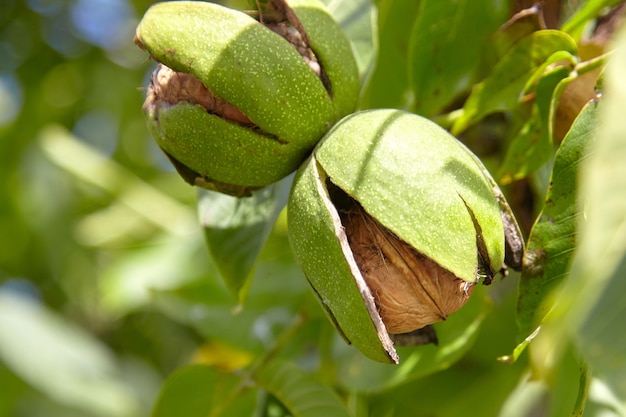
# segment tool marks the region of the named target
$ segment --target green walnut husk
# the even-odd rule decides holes
[[[398,357],[393,342],[428,330],[431,323],[443,320],[467,301],[475,284],[482,278],[488,285],[496,273],[505,269],[505,254],[510,247],[513,266],[519,268],[523,243],[519,229],[501,192],[482,164],[465,146],[436,124],[418,116],[397,110],[373,110],[352,114],[336,124],[318,145],[297,173],[288,205],[288,222],[290,242],[303,271],[329,315],[346,340],[374,360],[397,363]]]
[[[160,64],[153,75],[144,106],[144,110],[150,131],[159,145],[172,161],[183,178],[193,184],[239,196],[276,181],[294,171],[333,124],[354,109],[359,87],[356,63],[349,43],[338,25],[317,0],[278,1],[271,0],[269,4],[281,7],[256,15],[258,20],[248,14],[206,2],[163,2],[151,6],[137,27],[135,42]]]

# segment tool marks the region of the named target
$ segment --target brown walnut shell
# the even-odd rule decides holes
[[[388,332],[392,334],[407,333],[436,322],[442,321],[465,304],[472,292],[474,285],[456,277],[451,273],[415,250],[377,222],[360,207],[356,206],[342,214],[342,220],[355,260],[373,295],[380,315]]]

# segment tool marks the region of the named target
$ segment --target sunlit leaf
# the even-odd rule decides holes
[[[452,129],[453,133],[458,134],[474,123],[491,113],[499,111],[511,111],[517,107],[529,79],[537,74],[537,70],[546,65],[546,61],[554,54],[560,51],[565,51],[572,55],[576,54],[576,46],[573,40],[564,33],[554,30],[542,30],[527,36],[515,44],[512,48],[498,63],[486,79],[475,86],[464,106],[464,112],[455,122]]]
[[[275,362],[263,366],[255,372],[254,377],[258,384],[263,388],[279,399],[294,417],[347,417],[351,415],[335,393],[328,386],[316,381],[314,377],[300,369],[294,363],[282,362]]]
[[[255,390],[245,386],[242,382],[241,378],[232,374],[218,371],[214,368],[204,365],[191,365],[179,369],[170,375],[163,387],[153,411],[153,417],[228,417],[252,416],[256,405]]]
[[[292,175],[280,181],[254,192],[251,197],[241,198],[234,197],[215,192],[204,190],[200,192],[199,203],[199,209],[201,221],[205,229],[205,234],[209,250],[227,286],[241,303],[244,299],[249,283],[250,274],[258,255],[266,241],[278,216],[285,205],[287,200],[292,180]]]
[[[428,117],[440,111],[454,99],[471,88],[476,81],[481,65],[489,55],[495,52],[489,48],[494,44],[488,38],[504,21],[508,13],[508,2],[497,0],[463,0],[452,2],[436,0],[425,0],[420,2],[420,9],[412,29],[409,43],[408,72],[414,102],[412,108],[414,112]]]
[[[597,103],[591,101],[576,120],[563,142],[555,157],[550,187],[546,196],[544,208],[533,228],[529,237],[519,289],[518,312],[518,323],[521,336],[527,336],[536,328],[550,307],[544,303],[546,298],[566,276],[576,242],[576,227],[580,215],[577,190],[579,162],[585,158],[586,149],[595,132],[596,124]]]

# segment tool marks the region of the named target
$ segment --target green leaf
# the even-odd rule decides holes
[[[207,244],[210,252],[227,286],[240,302],[243,302],[250,280],[251,272],[257,257],[265,243],[280,212],[286,204],[293,176],[289,176],[278,182],[255,192],[249,198],[238,198],[214,192],[202,190],[199,197],[199,209],[201,222],[204,227]]]
[[[495,66],[488,77],[479,84],[475,86],[464,106],[463,113],[455,122],[451,132],[456,135],[489,114],[499,111],[511,111],[518,107],[526,88],[527,82],[543,68],[553,55],[560,51],[565,51],[572,55],[576,55],[576,43],[567,35],[557,30],[544,30],[535,32],[516,43],[512,48]]]
[[[260,386],[276,397],[290,412],[295,417],[349,417],[351,414],[330,387],[315,380],[313,376],[303,371],[292,363],[284,362],[273,362],[258,369],[254,374],[254,378]]]
[[[253,415],[256,403],[255,390],[243,386],[241,378],[232,374],[221,372],[211,367],[204,365],[191,365],[179,369],[169,376],[163,387],[153,411],[153,417],[233,417]]]
[[[407,33],[410,33],[419,9],[419,2],[412,1],[381,0],[378,5],[378,44],[386,47],[378,49],[374,68],[363,90],[360,108],[407,108],[408,79],[407,64],[408,46]]]
[[[549,188],[545,200],[544,209],[533,227],[529,237],[519,289],[518,310],[518,324],[522,337],[530,334],[539,324],[550,307],[544,303],[546,298],[566,276],[576,243],[576,226],[581,214],[577,205],[577,189],[579,162],[584,158],[586,147],[596,128],[597,103],[591,102],[583,110],[570,129],[556,155]]]
[[[140,406],[131,386],[124,382],[119,368],[111,351],[106,346],[78,327],[64,320],[35,301],[8,290],[0,289],[0,359],[17,375],[34,387],[56,401],[92,415],[105,417],[112,416],[129,417],[137,415]]]
[[[424,0],[420,2],[420,9],[411,33],[409,43],[408,72],[414,100],[412,111],[428,117],[439,112],[461,94],[469,90],[479,75],[480,66],[493,47],[489,37],[504,21],[508,13],[508,2],[497,0],[462,0],[456,1]]]

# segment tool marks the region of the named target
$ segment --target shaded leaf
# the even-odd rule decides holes
[[[488,114],[499,111],[511,111],[517,107],[526,88],[527,83],[533,76],[539,77],[548,63],[561,58],[561,54],[552,56],[562,50],[574,56],[576,52],[576,45],[572,39],[564,33],[554,30],[543,30],[535,32],[516,43],[512,48],[495,66],[488,77],[474,88],[464,106],[463,113],[455,122],[452,129],[453,134],[458,134]]]
[[[303,371],[292,363],[282,362],[273,362],[258,369],[254,374],[254,378],[260,386],[276,397],[290,412],[295,417],[347,417],[352,415],[330,387],[315,380],[313,376]]]
[[[532,153],[536,151],[542,135],[542,129],[541,120],[537,107],[533,105],[530,115],[518,133],[514,138],[507,148],[505,156],[497,174],[498,181],[504,185],[525,177],[527,173],[531,171],[530,166],[535,162],[528,158]]]
[[[584,158],[586,146],[595,132],[596,124],[597,103],[590,102],[576,120],[563,142],[555,157],[550,186],[546,196],[544,208],[533,228],[529,237],[519,289],[518,310],[518,324],[522,337],[529,334],[539,325],[550,306],[543,303],[546,298],[566,276],[576,243],[576,226],[581,214],[577,206],[577,190],[579,162]]]
[[[536,97],[531,115],[522,129],[509,146],[504,161],[501,166],[498,175],[501,182],[505,184],[525,177],[549,161],[553,153],[552,125],[553,125],[552,103],[558,100],[557,85],[570,74],[570,69],[566,67],[558,67],[543,76],[539,81],[536,88]]]
[[[479,75],[480,66],[492,50],[491,36],[506,18],[508,12],[508,2],[497,0],[461,0],[452,2],[436,0],[424,0],[420,2],[420,9],[412,29],[409,44],[408,71],[411,90],[414,100],[412,111],[427,117],[438,113],[454,99],[471,88]]]
[[[276,183],[254,192],[251,197],[239,198],[201,189],[198,207],[209,250],[221,275],[227,286],[241,303],[244,299],[252,269],[257,257],[266,241],[280,212],[286,204],[293,176],[289,176]]]
[[[153,411],[153,417],[225,417],[229,416],[236,417],[253,415],[256,404],[255,390],[243,386],[241,378],[233,374],[221,372],[211,367],[204,365],[191,365],[179,369],[169,376],[163,387]]]

